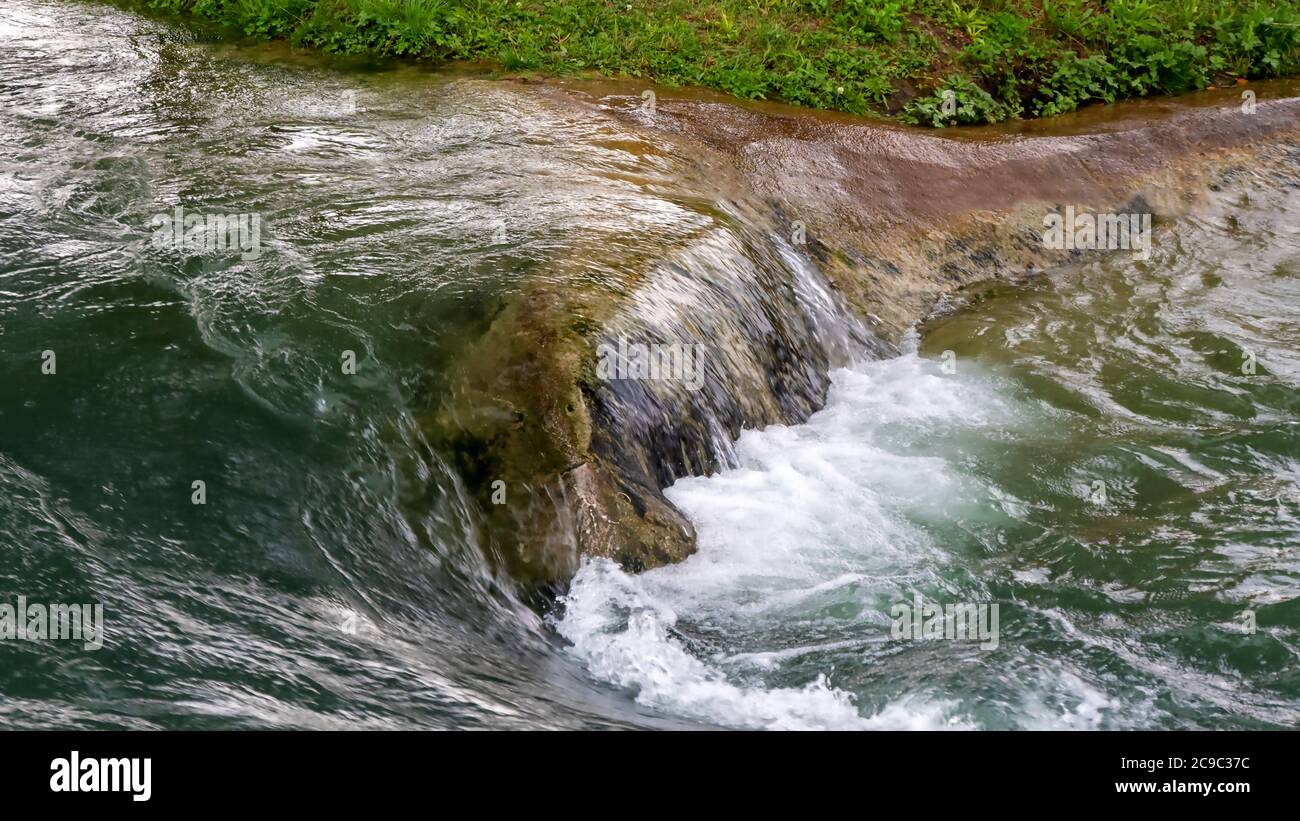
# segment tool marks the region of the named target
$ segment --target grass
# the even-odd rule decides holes
[[[895,0],[550,0],[134,0],[157,10],[212,21],[256,38],[277,38],[335,53],[409,57],[438,61],[457,59],[493,61],[509,73],[584,74],[637,77],[662,84],[706,86],[746,99],[775,99],[806,106],[857,113],[893,115],[910,122],[938,126],[1060,114],[1094,101],[1183,92],[1233,80],[1300,73],[1300,0]]]

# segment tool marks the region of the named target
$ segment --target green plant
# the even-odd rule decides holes
[[[1119,92],[1115,79],[1116,69],[1101,55],[1093,55],[1086,58],[1075,57],[1059,63],[1054,71],[1042,84],[1032,110],[1036,116],[1050,116],[1075,110],[1082,104],[1090,100],[1113,101]]]
[[[1083,40],[1094,34],[1097,29],[1097,15],[1093,9],[1080,0],[1044,0],[1043,5],[1044,16],[1050,30],[1072,40]]]
[[[1117,29],[1127,31],[1148,31],[1158,28],[1153,6],[1149,0],[1110,0],[1108,5],[1110,17]]]
[[[951,75],[944,86],[935,90],[931,96],[914,99],[904,110],[903,119],[908,122],[940,127],[962,124],[980,124],[997,122],[1006,119],[1009,114],[1007,107],[996,100],[986,91],[962,75]]]
[[[954,25],[965,32],[972,41],[977,40],[987,27],[988,23],[978,6],[964,9],[953,0],[951,0],[951,7],[950,18]]]
[[[1215,23],[1216,41],[1220,47],[1236,55],[1242,70],[1237,73],[1247,76],[1275,76],[1283,73],[1296,71],[1300,66],[1300,17],[1294,9],[1257,4],[1221,18]]]
[[[1057,114],[1094,102],[1202,88],[1222,74],[1259,78],[1300,72],[1300,0],[637,0],[283,0],[100,0],[135,5],[218,25],[223,31],[339,53],[424,59],[491,61],[505,71],[637,76],[665,84],[703,85],[749,99],[778,98],[790,103],[867,114],[903,111],[903,118],[931,125]],[[946,90],[953,94],[947,117],[941,95]],[[935,77],[949,77],[941,88],[931,91]]]
[[[836,25],[847,31],[859,42],[868,42],[874,40],[886,42],[894,42],[903,28],[904,20],[901,3],[896,0],[848,0],[835,21]]]

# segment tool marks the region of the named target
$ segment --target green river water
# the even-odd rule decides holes
[[[1287,728],[1300,722],[1300,195],[1295,181],[1242,175],[1197,217],[1158,227],[1150,260],[1112,257],[971,290],[948,299],[895,356],[835,371],[825,407],[804,424],[742,433],[718,475],[680,479],[666,493],[697,525],[700,551],[682,564],[630,576],[605,560],[585,563],[560,606],[537,612],[484,560],[478,505],[423,421],[442,395],[448,365],[483,328],[489,307],[573,249],[723,221],[722,210],[669,193],[681,168],[649,137],[596,112],[557,114],[511,84],[403,66],[323,63],[278,48],[219,45],[125,11],[67,0],[9,0],[0,10],[0,599],[104,604],[105,644],[95,651],[70,641],[0,641],[0,727],[250,728],[254,727]],[[891,639],[891,607],[919,595],[932,602],[998,602],[998,645]],[[156,247],[150,220],[175,209],[261,215],[261,252],[254,258]],[[355,354],[356,374],[341,374],[344,352]]]

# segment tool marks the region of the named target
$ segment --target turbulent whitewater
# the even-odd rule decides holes
[[[824,247],[791,242],[789,215],[757,210],[716,153],[683,154],[680,140],[637,119],[638,95],[618,93],[579,104],[555,90],[397,65],[328,63],[276,46],[226,46],[123,11],[62,0],[14,0],[0,16],[0,600],[102,604],[104,645],[0,639],[0,725],[11,727],[430,727],[1071,728],[1293,728],[1300,712],[1300,151],[1277,146],[1270,164],[1216,177],[1208,201],[1179,219],[1156,219],[1149,260],[1121,253],[1036,272],[1004,270],[994,282],[954,292],[897,344],[867,316],[856,316],[825,272]],[[652,405],[636,386],[607,390],[594,414],[610,458],[622,455],[659,488],[695,531],[693,556],[634,574],[603,557],[586,558],[556,602],[514,579],[479,457],[439,434],[462,366],[527,298],[570,291],[624,300],[604,313],[559,314],[610,343],[653,329],[655,345],[704,339],[693,405]],[[998,643],[898,638],[891,612],[919,596],[934,603],[998,603]],[[259,253],[155,243],[156,220],[180,207],[192,214],[258,215]],[[667,422],[649,411],[683,407]]]

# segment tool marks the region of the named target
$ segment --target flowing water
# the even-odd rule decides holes
[[[954,297],[896,356],[833,371],[826,405],[805,424],[744,431],[715,476],[680,479],[666,493],[697,525],[700,551],[682,564],[630,576],[604,560],[585,563],[561,606],[539,615],[494,568],[471,493],[423,422],[444,392],[447,367],[523,280],[591,246],[636,248],[634,238],[727,229],[728,209],[681,193],[691,168],[634,126],[591,110],[544,105],[522,87],[404,66],[323,64],[272,46],[224,47],[138,15],[69,0],[15,0],[0,9],[0,599],[104,603],[107,640],[99,651],[68,642],[0,641],[0,724],[12,727],[1288,727],[1300,721],[1300,195],[1294,183],[1244,179],[1197,219],[1161,228],[1149,262],[1120,256]],[[890,609],[919,595],[932,602],[999,602],[998,644],[892,639]],[[201,213],[257,213],[263,221],[258,255],[156,247],[152,219],[179,206]],[[594,260],[586,274],[594,288],[619,278]]]

